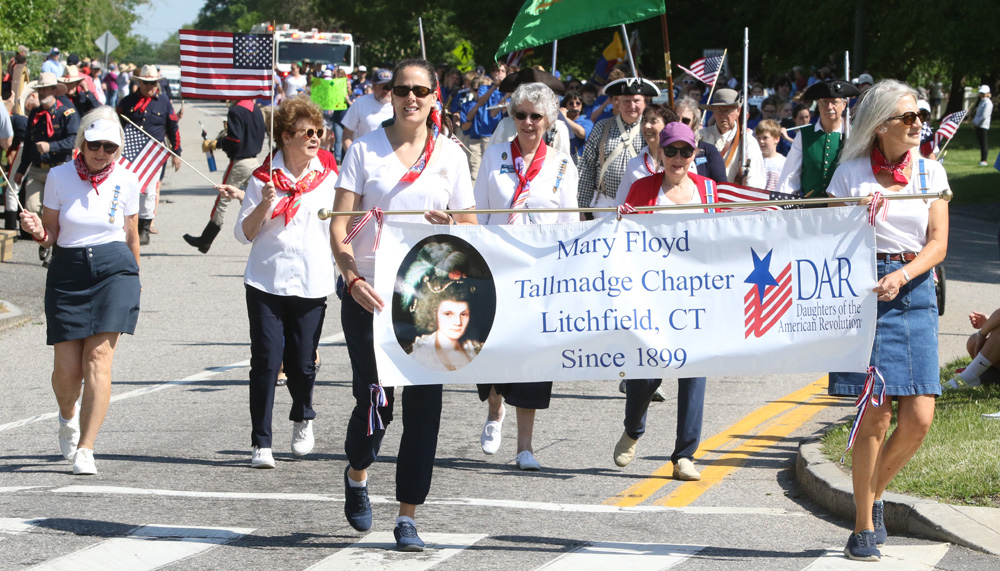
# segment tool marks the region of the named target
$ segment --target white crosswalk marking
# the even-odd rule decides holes
[[[192,556],[200,554],[219,545],[233,541],[254,530],[250,528],[227,528],[148,525],[136,529],[126,537],[107,540],[31,568],[35,570],[56,571],[143,571],[156,569]]]
[[[597,542],[592,542],[565,554],[539,568],[536,571],[603,571],[609,569],[627,569],[631,571],[658,571],[668,569],[679,564],[704,548],[706,546],[688,545]]]
[[[434,533],[420,534],[428,548],[423,553],[405,553],[395,551],[395,540],[391,532],[378,532],[369,534],[350,547],[342,550],[310,567],[306,571],[341,571],[347,569],[363,569],[367,571],[421,571],[429,569],[469,547],[487,536],[480,534],[450,534]]]
[[[943,543],[932,545],[917,545],[887,546],[880,548],[882,555],[881,560],[878,566],[879,571],[928,571],[936,569],[938,563],[948,552],[950,545]],[[872,570],[872,562],[853,561],[846,558],[842,548],[829,548],[825,554],[806,567],[803,571],[811,571]]]
[[[7,536],[25,532],[44,520],[44,518],[32,519],[0,518],[0,542]]]

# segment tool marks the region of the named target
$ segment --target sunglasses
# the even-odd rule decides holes
[[[392,93],[398,97],[406,97],[412,91],[415,96],[419,98],[423,98],[427,96],[432,92],[431,88],[423,86],[411,86],[399,85],[391,88]]]
[[[916,121],[919,117],[918,113],[912,111],[900,115],[891,117],[886,120],[888,121],[886,122],[899,119],[904,125],[908,126],[912,126]]]
[[[111,154],[115,153],[119,149],[119,145],[110,142],[92,141],[87,141],[86,144],[87,148],[94,153],[102,148],[107,154]]]
[[[304,133],[306,139],[310,139],[315,136],[321,139],[323,138],[325,131],[323,128],[317,129],[310,128],[303,131],[297,131],[297,133]]]
[[[687,159],[692,157],[695,151],[695,149],[691,147],[680,148],[672,146],[662,147],[665,156],[669,158],[675,157],[679,153],[682,158]]]
[[[690,125],[693,119],[694,118],[688,117],[683,117],[679,119],[683,124],[688,125]]]
[[[523,121],[530,117],[533,122],[539,122],[543,119],[543,115],[536,113],[532,113],[530,114],[522,111],[518,111],[514,113],[514,118],[520,121]]]
[[[923,123],[927,123],[930,115],[928,111],[924,110],[919,110],[918,114],[922,122]]]

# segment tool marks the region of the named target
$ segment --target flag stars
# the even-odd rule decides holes
[[[754,269],[750,275],[745,279],[744,283],[755,284],[758,290],[759,298],[763,303],[765,290],[767,286],[777,286],[778,282],[769,271],[769,267],[773,250],[769,250],[762,260],[756,253],[755,250],[751,249],[753,260]]]

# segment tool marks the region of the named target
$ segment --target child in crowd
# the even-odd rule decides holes
[[[766,179],[766,190],[772,191],[777,189],[780,175],[786,158],[776,151],[776,147],[781,138],[781,127],[774,119],[766,119],[759,122],[753,131],[760,147],[764,160],[764,168]]]
[[[954,378],[944,384],[946,388],[957,389],[962,385],[977,386],[981,384],[981,377],[992,365],[1000,360],[1000,337],[991,334],[992,331],[1000,327],[1000,308],[988,317],[984,313],[974,312],[969,316],[972,326],[978,330],[970,336],[967,342],[967,350],[973,359],[972,363],[963,369],[958,369]],[[1000,420],[1000,412],[992,414],[983,414],[984,417]]]

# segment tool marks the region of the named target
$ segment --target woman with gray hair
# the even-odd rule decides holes
[[[949,186],[944,169],[938,162],[922,158],[919,152],[921,125],[915,90],[899,81],[884,79],[866,92],[856,107],[850,136],[827,192],[833,197],[865,197],[861,203],[881,211],[875,222],[878,282],[873,290],[878,296],[876,333],[868,374],[830,372],[830,395],[862,395],[862,402],[854,428],[852,474],[856,514],[854,528],[844,552],[850,559],[876,561],[881,557],[877,547],[887,542],[881,498],[888,484],[920,447],[933,420],[936,396],[941,394],[938,366],[938,314],[934,283],[930,271],[946,258],[949,220],[947,202],[935,197]],[[898,401],[897,427],[887,440],[886,436],[892,417],[892,402],[882,402],[881,394]],[[905,194],[927,194],[926,200],[887,201],[873,197]]]
[[[541,82],[520,85],[511,96],[509,112],[517,128],[517,136],[513,141],[492,146],[485,152],[474,190],[477,209],[516,209],[514,213],[478,214],[479,224],[545,224],[577,221],[581,216],[573,213],[538,212],[534,210],[549,208],[575,208],[577,204],[578,173],[573,161],[567,154],[547,145],[543,135],[558,118],[558,106],[555,94]],[[484,453],[492,455],[498,451],[501,443],[501,428],[505,415],[503,400],[517,408],[518,440],[516,466],[523,470],[538,470],[540,465],[533,455],[531,443],[535,410],[548,408],[552,386],[550,381],[504,385],[479,385],[480,399],[489,401],[489,414],[481,436],[481,443]]]
[[[115,163],[121,153],[124,137],[117,115],[111,107],[101,106],[85,116],[77,133],[75,147],[80,151],[76,158],[50,170],[45,186],[42,217],[24,210],[20,215],[22,228],[44,247],[55,247],[46,280],[45,309],[47,325],[47,343],[54,347],[54,366],[51,382],[59,408],[59,444],[63,456],[73,463],[73,474],[92,475],[97,473],[93,455],[95,440],[110,403],[112,362],[121,332],[133,334],[137,323],[140,299],[138,230],[137,225],[140,185],[136,175]]]

